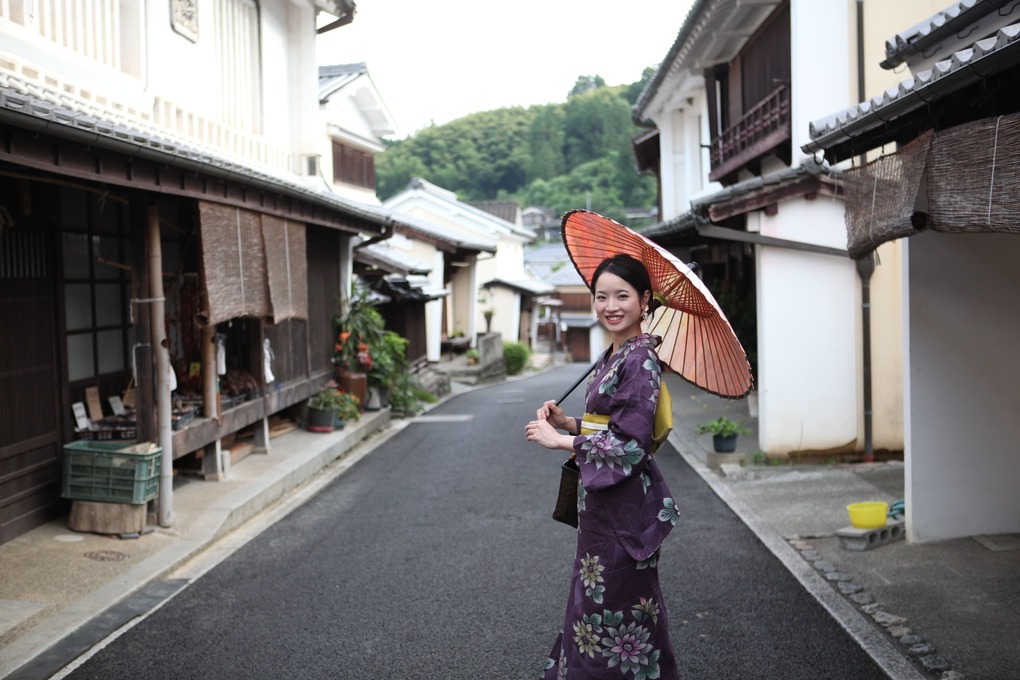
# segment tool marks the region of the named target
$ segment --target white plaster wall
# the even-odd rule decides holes
[[[853,445],[857,438],[857,353],[858,333],[856,309],[859,305],[856,271],[850,259],[757,245],[756,254],[758,340],[759,446],[766,453],[827,450]],[[842,204],[820,199],[813,201],[799,200],[784,202],[775,217],[759,217],[759,226],[764,235],[825,245],[844,245]]]
[[[856,50],[854,9],[855,3],[844,0],[791,0],[791,104],[792,144],[795,166],[804,153],[799,148],[809,142],[809,125],[811,121],[823,118],[856,102],[856,80],[851,77],[851,49]],[[888,36],[873,36],[872,39],[884,41]]]
[[[429,362],[438,362],[441,358],[442,313],[444,304],[442,298],[426,302],[426,357]],[[444,253],[432,247],[432,254],[431,258],[416,255],[423,262],[432,262],[432,270],[429,275],[430,286],[434,289],[442,289],[445,284],[443,280],[444,264]],[[415,242],[423,246],[427,245],[420,242]]]
[[[905,493],[908,540],[919,542],[1020,531],[1020,460],[1017,455],[1017,442],[1020,438],[1020,400],[1016,387],[1020,379],[1016,350],[1020,345],[1020,320],[1014,295],[1020,284],[1016,263],[1020,258],[1020,238],[1012,235],[941,234],[928,232],[907,239],[905,246],[905,286],[909,292],[904,311],[907,328]]]
[[[501,286],[492,288],[492,293],[489,297],[489,302],[494,311],[491,324],[491,331],[500,333],[505,341],[520,341],[520,294]],[[479,313],[477,323],[478,332],[482,333],[485,331],[484,306],[478,305]]]
[[[877,264],[871,279],[872,440],[874,450],[902,451],[904,446],[903,375],[903,344],[902,241],[898,240],[884,244],[877,251]],[[859,428],[859,435],[863,451],[864,425],[862,417]],[[858,374],[863,377],[863,357],[861,353]],[[859,400],[859,413],[863,413],[863,388]]]
[[[708,180],[710,161],[707,149],[701,145],[707,145],[711,137],[708,121],[707,104],[702,79],[698,78],[699,87],[689,89],[683,108],[666,111],[656,118],[660,133],[660,145],[662,181],[662,219],[667,220],[689,212],[691,200],[705,194],[720,190],[722,185]]]

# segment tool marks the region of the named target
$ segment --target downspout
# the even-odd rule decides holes
[[[150,296],[152,300],[151,315],[151,343],[156,359],[155,383],[156,397],[156,419],[159,445],[162,449],[157,508],[158,524],[162,527],[172,527],[173,507],[173,450],[171,412],[170,366],[166,335],[164,289],[162,280],[163,268],[158,207],[150,205],[147,212]]]
[[[874,462],[873,431],[872,376],[870,302],[870,280],[875,268],[875,257],[873,252],[856,260],[856,266],[861,281],[862,321],[862,374],[864,442],[864,462]],[[857,0],[856,7],[857,37],[857,70],[858,102],[865,102],[864,15],[864,0]],[[862,168],[866,162],[866,155],[862,154],[858,162]]]
[[[873,422],[872,387],[871,337],[870,326],[870,279],[875,267],[875,260],[873,252],[856,260],[857,270],[861,280],[862,320],[863,405],[864,427],[864,462],[874,462],[872,427]]]

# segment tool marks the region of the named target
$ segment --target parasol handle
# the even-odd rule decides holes
[[[563,394],[555,403],[558,407],[562,401],[566,399],[573,390],[577,388],[580,383],[594,370],[599,360],[596,360]]]

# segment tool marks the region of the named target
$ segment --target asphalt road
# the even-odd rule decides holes
[[[279,521],[89,659],[68,677],[82,679],[171,678],[513,679],[538,678],[562,619],[574,547],[574,530],[550,519],[562,455],[527,443],[522,428],[542,399],[557,397],[584,367],[575,364],[523,380],[497,384],[454,397],[406,427],[290,515]],[[758,678],[871,680],[886,677],[668,444],[659,452],[660,464],[681,509],[681,522],[665,544],[659,568],[683,678]],[[565,402],[568,412],[580,410],[580,389]]]

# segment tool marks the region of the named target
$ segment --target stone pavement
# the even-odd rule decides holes
[[[741,436],[738,445],[746,464],[709,468],[710,437],[696,435],[695,425],[723,414],[756,430],[757,420],[750,417],[746,400],[730,401],[713,397],[670,375],[675,414],[671,443],[722,499],[894,680],[962,678],[995,680],[1020,677],[1020,646],[1015,643],[1020,625],[1020,538],[1011,535],[913,545],[898,540],[860,553],[843,549],[834,532],[849,525],[845,505],[864,500],[896,501],[903,498],[903,463],[805,465],[767,462],[755,455],[756,433]],[[0,678],[46,678],[66,662],[167,595],[151,589],[181,587],[164,578],[260,513],[287,503],[289,496],[320,483],[325,476],[338,474],[378,444],[388,429],[389,411],[369,413],[358,423],[326,436],[298,430],[273,440],[270,454],[254,454],[230,470],[225,481],[215,483],[178,477],[175,482],[173,527],[156,529],[136,541],[70,532],[63,517],[0,547]],[[532,371],[563,365],[560,356],[534,355]],[[454,382],[452,395],[478,388]]]

